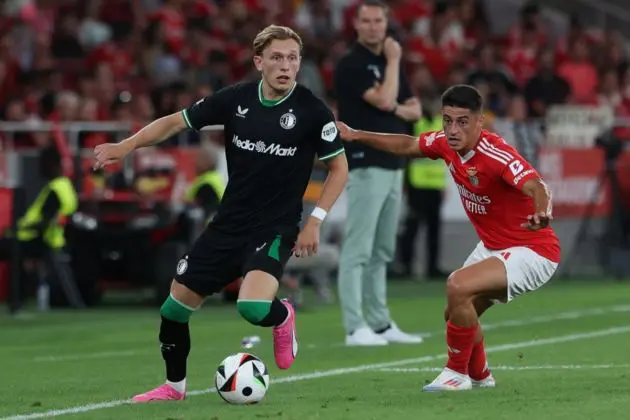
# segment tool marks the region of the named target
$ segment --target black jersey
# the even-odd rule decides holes
[[[341,154],[344,150],[335,123],[335,119],[329,108],[306,87],[296,84],[288,95],[279,101],[267,101],[262,95],[262,82],[251,82],[233,85],[220,90],[211,96],[204,98],[182,111],[188,126],[197,130],[209,125],[224,125],[228,171],[228,183],[217,213],[211,224],[213,229],[235,235],[242,234],[247,235],[281,226],[297,226],[301,218],[303,196],[311,174],[315,157],[325,160]]]

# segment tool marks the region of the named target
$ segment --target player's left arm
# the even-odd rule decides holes
[[[316,209],[320,209],[328,213],[343,191],[347,182],[349,172],[347,159],[345,153],[341,153],[324,161],[327,167],[328,173],[322,191],[321,195],[317,203]],[[320,225],[322,221],[317,216],[317,214],[311,214],[309,220]]]
[[[513,149],[508,150],[504,151],[500,157],[507,156],[511,157],[508,161],[507,165],[503,168],[502,177],[504,181],[523,192],[526,195],[532,198],[534,206],[534,214],[528,216],[527,222],[522,224],[522,226],[531,230],[537,230],[548,226],[552,218],[552,199],[550,191],[538,172],[530,164]]]
[[[321,110],[320,114],[325,118],[317,118],[315,141],[316,145],[315,149],[320,160],[326,164],[328,172],[320,197],[315,208],[312,212],[299,236],[294,249],[294,254],[298,257],[310,256],[318,252],[320,228],[328,213],[343,191],[348,179],[348,165],[342,142],[332,112],[326,108],[325,112]]]

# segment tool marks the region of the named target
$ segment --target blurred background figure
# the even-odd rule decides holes
[[[401,158],[354,142],[346,144],[350,173],[347,187],[348,209],[338,274],[339,297],[342,309],[347,346],[385,345],[391,342],[402,343],[420,343],[423,339],[402,332],[391,318],[387,303],[387,291],[386,266],[394,259],[396,235],[401,206],[403,174]],[[420,103],[412,93],[402,65],[402,51],[398,42],[387,35],[389,9],[383,1],[363,1],[355,11],[354,22],[358,40],[338,64],[335,73],[335,84],[339,109],[339,119],[355,128],[381,132],[410,134],[412,124],[420,118]]]
[[[56,258],[66,245],[65,225],[77,209],[78,203],[77,194],[70,179],[62,174],[62,159],[55,146],[50,146],[40,151],[38,161],[39,175],[44,182],[43,186],[24,214],[18,219],[16,232],[7,231],[0,241],[0,259],[19,265],[19,269],[24,272],[23,281],[18,284],[21,303],[36,289],[38,294],[38,302],[40,310],[48,309],[49,301],[49,276],[57,276],[61,274],[57,270]],[[19,260],[13,260],[13,240],[17,240],[18,254]],[[71,278],[64,278],[57,281],[74,282]],[[74,287],[73,283],[68,287]]]
[[[511,98],[509,107],[507,117],[496,121],[494,125],[496,132],[502,136],[504,140],[519,150],[520,154],[531,163],[534,168],[538,168],[539,153],[541,144],[541,135],[540,126],[535,123],[528,120],[527,115],[527,104],[525,98],[521,95],[516,95]]]
[[[217,162],[216,151],[207,147],[200,149],[196,156],[195,166],[196,176],[192,183],[185,193],[185,200],[190,203],[193,203],[201,207],[204,213],[203,219],[207,222],[210,221],[213,215],[218,208],[226,187],[226,183],[222,175],[217,168]]]
[[[421,226],[425,228],[426,238],[424,265],[424,277],[428,279],[445,280],[448,274],[439,267],[439,260],[441,245],[440,237],[442,224],[441,209],[446,186],[448,173],[445,165],[442,160],[420,159],[413,159],[407,164],[405,180],[407,204],[407,212],[398,244],[400,259],[395,274],[404,277],[412,277],[417,254],[415,245],[417,236]],[[423,116],[414,126],[414,135],[419,136],[423,133],[442,130],[442,120],[438,107],[429,108],[423,103]]]

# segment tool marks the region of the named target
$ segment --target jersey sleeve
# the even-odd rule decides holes
[[[530,163],[526,160],[511,146],[504,143],[493,145],[489,145],[482,145],[486,154],[493,158],[499,164],[501,177],[508,184],[520,190],[523,184],[530,179],[539,178],[540,176]]]
[[[443,149],[445,138],[446,138],[444,132],[440,131],[441,132],[431,132],[423,133],[419,136],[418,141],[418,145],[419,149],[424,157],[429,158],[433,160],[439,159],[444,157]]]
[[[329,108],[320,101],[319,100],[318,109],[316,113],[316,120],[313,136],[316,142],[315,150],[320,161],[324,161],[344,153],[344,148],[335,121],[335,117]]]
[[[514,159],[509,162],[504,168],[502,172],[502,177],[505,182],[521,190],[522,185],[528,180],[540,177],[538,173],[531,165],[531,164],[521,157],[517,155]]]
[[[182,113],[188,127],[197,130],[201,130],[204,126],[225,124],[229,110],[232,108],[230,105],[233,94],[233,87],[226,87],[214,93],[213,95],[202,98],[187,108],[183,109]]]

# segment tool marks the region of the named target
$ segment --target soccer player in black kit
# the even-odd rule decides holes
[[[262,74],[261,81],[233,85],[200,100],[185,110],[156,120],[120,143],[98,145],[95,150],[95,167],[99,168],[122,159],[137,148],[155,145],[186,128],[198,130],[207,125],[224,124],[229,181],[217,214],[187,254],[179,261],[169,296],[160,309],[161,321],[159,336],[162,355],[166,365],[167,383],[133,398],[135,402],[182,400],[186,394],[186,362],[190,349],[189,318],[201,305],[204,297],[217,292],[238,277],[243,276],[237,304],[238,311],[251,324],[273,328],[274,355],[278,368],[287,369],[293,364],[298,348],[295,327],[295,313],[288,301],[276,299],[276,295],[285,264],[292,254],[302,257],[317,253],[320,225],[344,188],[348,173],[347,162],[332,111],[308,89],[296,83],[295,78],[300,66],[302,43],[300,37],[290,28],[272,25],[259,32],[253,44],[255,66]],[[329,172],[320,200],[300,232],[299,227],[302,209],[302,198],[309,180],[315,157],[326,162]]]

